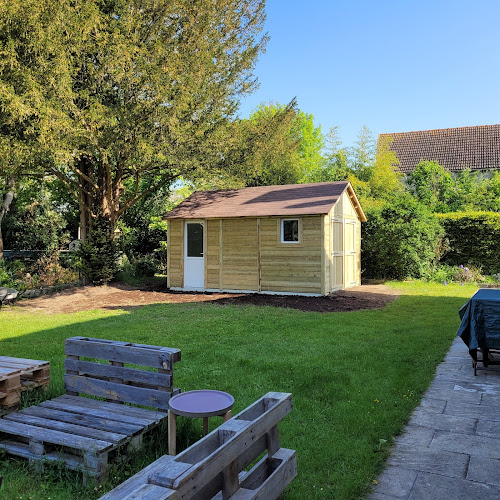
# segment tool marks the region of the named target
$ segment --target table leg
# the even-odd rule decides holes
[[[232,416],[232,411],[231,409],[227,411],[223,416],[223,421],[225,422],[229,420]]]
[[[207,417],[203,417],[203,436],[205,436],[208,434],[209,426],[209,418]]]
[[[176,414],[169,410],[168,413],[168,449],[169,455],[176,455]]]

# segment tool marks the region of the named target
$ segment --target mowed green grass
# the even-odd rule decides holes
[[[477,289],[472,286],[445,285],[411,282],[390,284],[401,292],[400,298],[383,309],[323,314],[268,307],[220,306],[216,304],[161,304],[143,307],[132,311],[102,310],[62,315],[28,314],[17,308],[5,308],[0,311],[0,352],[4,355],[51,360],[51,397],[62,393],[64,338],[78,335],[176,347],[182,350],[182,361],[175,366],[175,385],[183,390],[207,388],[227,391],[236,397],[233,415],[269,391],[292,392],[295,408],[280,425],[282,447],[297,449],[298,475],[286,492],[286,499],[356,499],[364,496],[381,469],[394,436],[400,433],[433,377],[436,365],[442,360],[454,337],[459,324],[458,309]],[[166,437],[162,432],[150,441],[146,451],[135,458],[132,464],[115,469],[109,482],[97,489],[83,487],[79,475],[53,467],[40,476],[30,471],[26,461],[0,457],[0,472],[5,478],[0,498],[94,499],[166,451]],[[201,436],[201,426],[190,419],[180,419],[181,448]],[[212,427],[221,421],[213,419]]]

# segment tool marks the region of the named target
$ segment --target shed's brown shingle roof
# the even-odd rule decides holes
[[[165,219],[187,218],[185,219],[205,218],[256,217],[276,215],[281,216],[327,214],[345,190],[349,187],[349,193],[355,205],[357,204],[361,219],[366,220],[362,210],[348,182],[329,182],[327,183],[299,184],[251,187],[234,190],[200,191],[193,194],[165,215]]]
[[[421,160],[436,161],[447,170],[456,171],[468,168],[472,170],[485,170],[500,169],[500,125],[479,126],[452,128],[411,132],[384,134],[379,134],[379,145],[382,140],[393,139],[390,148],[397,156],[400,162],[399,171],[406,173],[411,173]]]

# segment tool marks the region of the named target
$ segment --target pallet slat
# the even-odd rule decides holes
[[[43,442],[79,449],[90,452],[99,452],[110,449],[113,445],[113,443],[85,437],[81,436],[70,435],[59,431],[41,428],[6,420],[5,418],[0,420],[0,434],[6,434],[12,436],[21,436],[28,439]]]
[[[104,401],[77,396],[63,395],[51,401],[56,401],[65,402],[71,404],[75,404],[79,406],[90,407],[114,412],[117,408],[115,404]],[[151,410],[142,408],[125,405],[120,407],[120,413],[133,417],[137,417],[144,420],[149,420],[151,423],[158,422],[166,417],[165,412]]]
[[[138,433],[144,427],[137,425],[124,423],[119,421],[66,411],[58,410],[51,408],[36,406],[23,409],[20,413],[37,417],[50,419],[90,428],[118,434],[125,434],[128,436]]]
[[[65,374],[64,377],[64,383],[67,390],[81,393],[90,394],[112,400],[132,403],[164,409],[169,409],[168,401],[170,398],[170,393],[168,392],[122,384],[82,376]]]
[[[74,423],[69,423],[35,416],[22,412],[17,413],[17,412],[6,416],[4,419],[11,421],[59,431],[79,436],[88,437],[117,444],[121,443],[127,438],[127,434],[120,434],[89,427],[82,426]]]
[[[168,374],[164,374],[133,369],[78,360],[70,359],[66,359],[64,363],[64,368],[68,370],[80,372],[80,374],[86,374],[103,377],[115,377],[123,380],[137,382],[155,386],[161,385],[164,386],[172,386],[172,376]]]
[[[113,341],[106,341],[102,339],[94,339],[82,337],[74,337],[66,340],[65,345],[65,354],[114,361],[158,368],[172,369],[171,364],[180,358],[180,350],[175,349]]]
[[[85,408],[82,406],[67,404],[63,402],[48,400],[40,404],[41,407],[52,408],[57,410],[66,411],[69,413],[79,414],[108,419],[114,422],[127,424],[136,426],[136,428],[141,429],[149,425],[149,421],[142,420],[138,418],[125,415],[119,412],[119,407],[116,406],[116,412],[100,410],[95,408]]]

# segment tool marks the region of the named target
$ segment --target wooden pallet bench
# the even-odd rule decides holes
[[[172,348],[80,337],[66,339],[65,346],[66,357],[64,383],[67,394],[10,414],[0,420],[0,448],[10,454],[30,459],[40,467],[44,460],[62,460],[68,468],[83,471],[86,478],[90,476],[99,481],[105,478],[108,464],[116,458],[122,458],[127,449],[140,446],[144,433],[157,426],[166,418],[170,396],[180,391],[173,388],[173,364],[180,360],[180,350]],[[147,406],[154,410],[130,406],[126,403]],[[80,394],[102,398],[106,401],[80,396]],[[152,368],[157,371],[139,369],[135,365]]]
[[[160,500],[227,500],[272,500],[278,498],[286,487],[296,476],[296,463],[295,450],[280,448],[278,424],[292,409],[292,401],[291,394],[270,392],[240,413],[226,422],[202,439],[176,456],[165,455],[102,497],[101,500],[128,500],[137,499]],[[267,450],[266,455],[247,471],[248,466]]]

